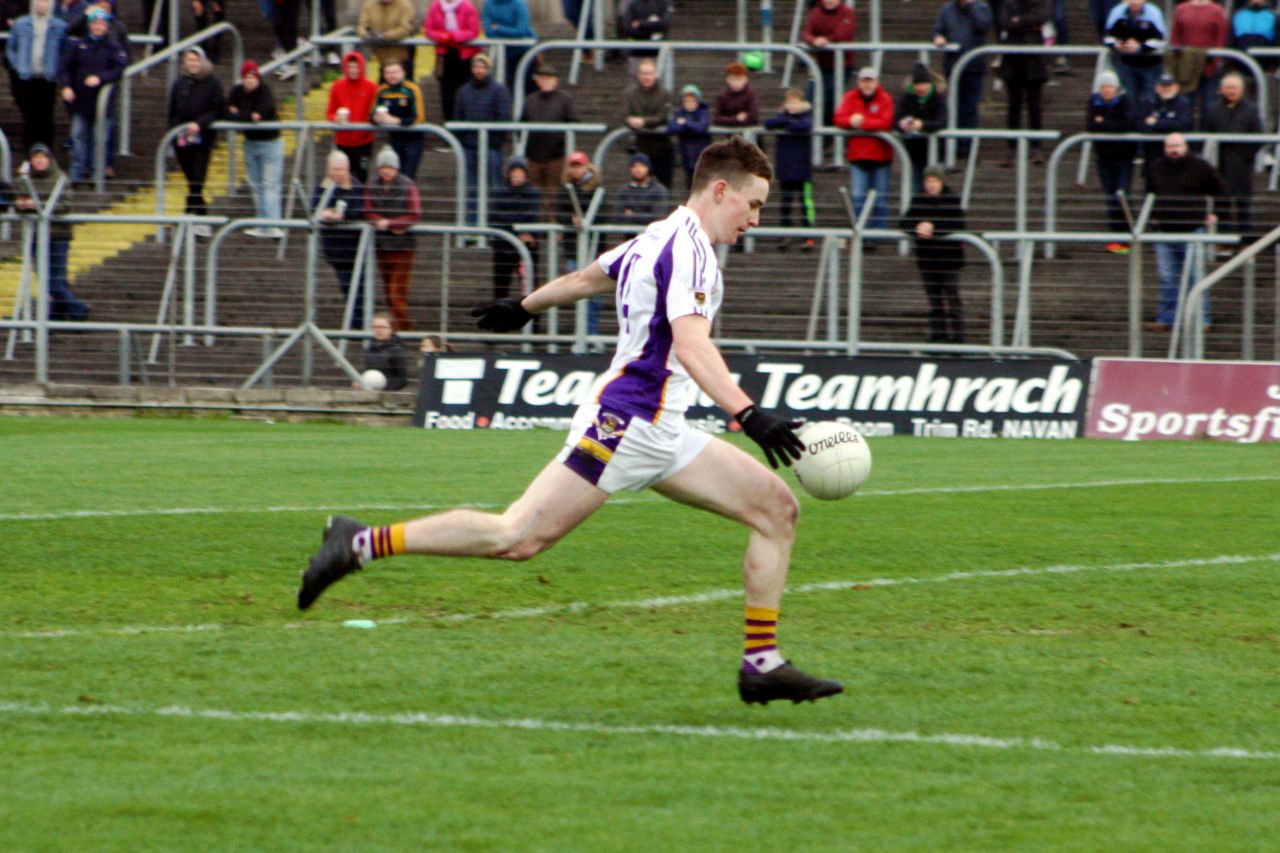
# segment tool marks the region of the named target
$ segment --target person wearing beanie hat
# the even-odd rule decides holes
[[[188,190],[184,209],[187,214],[207,215],[209,209],[202,193],[216,136],[211,124],[224,116],[225,110],[225,98],[222,88],[202,50],[191,48],[182,54],[182,74],[175,81],[170,91],[168,105],[168,123],[170,127],[182,125],[184,129],[174,142],[176,156],[188,183]],[[196,225],[193,229],[197,236],[208,237],[213,234],[209,225]]]
[[[726,68],[725,87],[716,99],[712,117],[712,124],[731,127],[755,126],[759,124],[759,106],[757,94],[751,86],[746,67],[740,63],[733,63]]]
[[[73,227],[60,219],[72,212],[73,193],[65,187],[65,179],[48,146],[41,141],[31,146],[25,168],[26,180],[18,182],[13,206],[20,215],[31,216],[42,212],[40,208],[53,198],[59,186],[64,185],[53,208],[47,211],[51,216],[48,234],[48,319],[56,321],[82,321],[88,318],[90,308],[73,294],[68,285],[67,262]],[[27,194],[27,180],[34,191],[35,196]]]
[[[651,173],[652,165],[648,156],[640,151],[631,156],[628,166],[629,181],[617,190],[612,222],[643,227],[666,216],[670,209],[670,195],[668,189],[655,179]]]
[[[1118,193],[1129,195],[1136,147],[1132,143],[1115,141],[1098,141],[1093,144],[1099,178],[1103,189],[1108,218],[1108,230],[1118,233],[1129,233],[1129,228]],[[1120,91],[1118,75],[1106,70],[1097,76],[1097,86],[1087,105],[1086,130],[1099,133],[1126,133],[1135,130],[1133,104],[1127,93]],[[1113,240],[1106,248],[1109,252],[1122,254],[1128,252],[1128,244]]]
[[[934,343],[958,344],[964,342],[964,316],[960,290],[960,274],[965,262],[963,244],[943,239],[949,235],[966,230],[964,214],[959,198],[946,187],[944,168],[933,164],[923,171],[922,190],[913,197],[910,207],[898,226],[914,235],[914,253],[928,304],[929,342]]]
[[[413,327],[408,305],[410,281],[416,250],[416,237],[408,229],[422,219],[420,197],[415,183],[399,171],[399,157],[391,146],[385,144],[374,158],[374,174],[365,188],[364,217],[376,228],[375,243],[377,265],[384,284],[386,299],[399,330],[410,331]]]
[[[896,104],[895,123],[913,166],[912,175],[913,191],[919,194],[923,189],[923,172],[928,163],[928,148],[929,136],[946,127],[948,120],[948,113],[946,99],[940,88],[935,82],[928,66],[918,62],[914,67],[908,87],[899,97]]]
[[[503,229],[515,235],[530,251],[533,267],[525,272],[536,278],[538,266],[538,241],[535,234],[524,232],[517,233],[514,229],[516,224],[537,222],[539,218],[540,191],[531,183],[529,165],[523,157],[512,157],[504,167],[505,181],[494,189],[491,195],[489,214],[490,227]],[[494,299],[506,298],[511,292],[512,282],[515,278],[518,291],[522,291],[521,259],[517,248],[507,240],[495,239],[491,241],[492,251],[492,286]]]
[[[679,154],[686,178],[686,190],[692,186],[692,176],[701,152],[713,141],[709,131],[712,119],[710,109],[703,100],[701,91],[696,85],[690,84],[682,87],[680,106],[675,109],[667,123],[667,133],[675,137]]]
[[[254,199],[256,217],[279,220],[281,214],[281,191],[284,162],[284,148],[279,130],[271,129],[242,131],[245,168]],[[247,59],[240,67],[240,81],[232,87],[227,100],[227,115],[233,121],[253,123],[278,121],[277,108],[271,88],[263,78],[258,63]],[[282,229],[273,226],[252,228],[245,231],[250,237],[279,238],[285,236]]]
[[[55,107],[58,81],[70,47],[68,25],[52,12],[55,0],[32,0],[29,14],[17,17],[13,22],[4,51],[14,100],[21,113],[24,143],[41,142],[52,145],[55,137]]]
[[[98,100],[102,87],[119,81],[128,63],[127,51],[109,35],[110,14],[95,6],[90,12],[95,13],[88,21],[88,37],[74,43],[67,54],[61,73],[62,96],[71,111],[72,177],[73,182],[85,182],[91,177],[94,166]],[[105,159],[108,169],[113,168],[115,146],[111,144],[117,121],[117,93],[113,90],[107,109],[107,146]]]
[[[780,219],[783,227],[793,226],[792,211],[794,206],[800,209],[804,226],[813,227],[816,222],[816,213],[813,202],[811,153],[813,109],[800,89],[790,89],[785,94],[781,108],[777,115],[766,119],[764,126],[775,133],[775,152],[774,177],[780,188]],[[817,243],[811,238],[805,238],[799,242],[805,250],[811,249]],[[786,251],[790,246],[790,238],[784,238],[779,244],[779,250]]]
[[[342,150],[334,150],[327,156],[325,177],[317,184],[312,196],[310,207],[321,226],[334,226],[365,221],[364,210],[364,185],[352,175],[349,158]],[[322,253],[334,272],[343,298],[343,304],[351,309],[348,315],[344,309],[344,328],[363,328],[369,320],[361,321],[356,318],[364,317],[363,275],[356,275],[355,266],[361,234],[359,230],[347,228],[322,227],[319,234]],[[355,294],[350,293],[353,279],[356,283]]]

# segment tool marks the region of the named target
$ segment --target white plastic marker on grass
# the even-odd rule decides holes
[[[372,629],[376,627],[376,622],[372,620],[358,619],[354,619],[350,620],[347,620],[342,623],[344,627],[359,629]]]

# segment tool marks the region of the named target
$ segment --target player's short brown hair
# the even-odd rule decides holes
[[[696,193],[717,180],[723,179],[735,187],[741,187],[749,176],[757,176],[771,182],[773,171],[766,155],[759,147],[738,135],[734,135],[725,140],[711,144],[702,153],[695,167],[691,184],[691,191]]]

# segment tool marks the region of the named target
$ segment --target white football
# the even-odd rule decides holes
[[[850,497],[868,479],[872,465],[871,451],[864,438],[851,426],[831,421],[810,423],[796,431],[806,446],[801,457],[791,467],[804,490],[813,497],[823,500],[836,500]]]
[[[385,374],[378,370],[374,369],[365,370],[361,375],[361,383],[367,390],[378,391],[384,390],[388,382]]]

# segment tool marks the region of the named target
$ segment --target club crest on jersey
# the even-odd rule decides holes
[[[693,294],[695,302],[700,308],[705,306],[707,297],[705,292],[698,291]]]
[[[626,419],[611,413],[601,412],[594,422],[599,435],[603,439],[621,437],[625,432]]]

